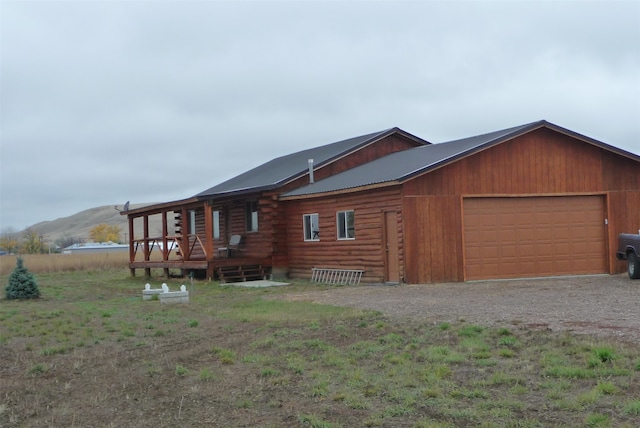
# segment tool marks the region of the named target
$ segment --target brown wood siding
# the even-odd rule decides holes
[[[463,159],[410,181],[405,184],[405,194],[543,194],[566,193],[593,193],[616,189],[621,190],[640,189],[639,168],[637,163],[599,148],[546,129],[540,129]]]
[[[220,212],[220,239],[214,240],[214,249],[226,246],[231,236],[238,234],[242,236],[242,240],[240,246],[242,256],[252,258],[261,258],[270,257],[272,246],[271,242],[272,232],[271,200],[269,196],[264,197],[256,195],[255,197],[222,204],[217,204],[212,207],[212,211],[216,210]],[[249,233],[246,229],[245,209],[247,201],[258,201],[258,231]],[[202,240],[205,237],[204,230],[204,218],[202,218],[202,234],[198,233]],[[214,257],[217,257],[217,251],[214,251]],[[226,223],[228,214],[228,224]]]
[[[619,191],[632,190],[640,190],[640,167],[638,163],[626,158],[622,158],[611,153],[603,152],[602,172],[604,185],[605,190]]]
[[[278,201],[278,192],[269,192],[264,195],[265,203],[263,207],[263,214],[265,217],[265,221],[269,220],[271,227],[271,244],[272,272],[275,277],[284,277],[288,274],[289,268],[289,255],[287,235],[287,227],[285,206]]]
[[[189,236],[189,245],[191,249],[189,260],[204,260],[206,257],[203,245],[206,245],[206,241],[209,237],[206,237],[205,229],[204,208],[193,209],[195,212],[195,230],[188,230]],[[186,220],[183,219],[183,229],[189,227],[190,218],[188,216]],[[199,242],[193,242],[197,239],[193,235],[197,235],[199,239]]]
[[[375,192],[361,192],[333,197],[327,197],[310,200],[299,200],[287,202],[286,222],[287,222],[290,275],[295,278],[310,278],[312,267],[355,269],[364,269],[363,282],[383,282],[385,261],[382,242],[383,232],[382,220],[384,211],[394,210],[401,213],[399,188],[389,188]],[[355,228],[355,240],[337,240],[336,213],[345,210],[354,210]],[[320,241],[305,242],[303,234],[303,214],[319,213]],[[404,271],[404,258],[401,216],[398,214],[398,230],[399,259],[400,272]]]
[[[621,273],[626,271],[626,263],[617,261],[615,254],[617,247],[617,238],[620,233],[640,233],[640,190],[630,191],[613,191],[609,193],[608,198],[609,203],[608,210],[609,233],[608,246],[609,265],[611,266],[611,273]]]
[[[214,210],[219,212],[219,227],[220,235],[218,239],[213,239],[213,219],[212,222],[211,238],[213,242],[213,254],[214,258],[217,257],[217,248],[227,247],[231,234],[227,232],[230,231],[230,225],[228,225],[225,213],[229,210],[229,205],[221,204],[216,204],[211,207],[210,215],[213,215]]]
[[[240,234],[244,237],[241,246],[241,250],[243,257],[258,258],[263,258],[271,256],[271,220],[269,214],[265,215],[265,210],[268,206],[268,202],[257,196],[253,200],[258,201],[258,231],[252,232],[246,230],[245,206],[244,202],[231,209],[231,234]]]
[[[446,196],[503,196],[564,195],[597,194],[607,195],[606,208],[609,215],[606,242],[610,273],[619,272],[625,267],[615,261],[615,249],[617,245],[617,235],[625,230],[636,231],[640,228],[640,163],[548,129],[542,128],[480,152],[403,183],[405,228],[407,256],[406,273],[408,282],[462,281],[464,276],[461,207],[455,224],[447,232],[448,245],[440,255],[430,244],[425,244],[428,248],[421,249],[419,243],[438,236],[440,225],[432,223],[431,202],[412,201],[411,197]],[[449,258],[454,254],[459,261],[457,273],[443,276],[436,272],[449,272],[448,268],[438,267],[442,260],[450,266]],[[446,214],[453,215],[451,206],[446,204],[440,208]]]
[[[403,198],[403,208],[405,239],[406,283],[454,282],[463,280],[462,269],[462,238],[460,233],[461,215],[460,196],[413,196]]]

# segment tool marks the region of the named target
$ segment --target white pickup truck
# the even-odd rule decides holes
[[[631,279],[640,279],[640,234],[620,234],[618,237],[618,249],[616,253],[617,260],[627,260],[627,268],[628,274]]]

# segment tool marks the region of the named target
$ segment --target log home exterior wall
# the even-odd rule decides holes
[[[205,271],[208,278],[216,278],[216,270],[219,266],[232,263],[259,263],[265,266],[277,277],[287,276],[290,264],[287,233],[286,212],[278,197],[280,193],[303,185],[309,182],[306,157],[303,164],[297,165],[302,171],[298,177],[269,189],[257,188],[254,192],[240,191],[227,194],[198,197],[124,212],[129,218],[130,254],[130,272],[135,276],[135,269],[144,268],[147,276],[151,275],[151,269],[162,268],[168,276],[170,269]],[[430,143],[394,128],[374,136],[362,144],[337,156],[314,165],[314,175],[317,180],[346,170],[394,152],[405,150]],[[233,260],[222,260],[216,249],[227,246],[230,235],[242,234],[241,256]],[[254,200],[258,205],[258,231],[246,231],[245,204]],[[165,249],[170,242],[179,242],[182,248],[180,253],[163,251],[160,259],[148,256],[154,245],[163,242]],[[151,233],[147,228],[149,215],[162,215],[164,227],[160,233]],[[213,239],[213,211],[220,212],[220,238]],[[169,227],[177,214],[182,218],[182,227],[178,234],[172,234]],[[188,229],[190,211],[195,211],[195,230]]]
[[[315,184],[309,184],[305,152],[295,153],[295,176],[289,172],[277,183],[221,191],[216,187],[188,199],[127,212],[129,218],[131,246],[130,269],[144,268],[147,275],[151,268],[175,268],[205,271],[208,278],[215,278],[217,268],[224,264],[248,262],[265,264],[278,277],[310,278],[312,267],[355,269],[364,270],[363,282],[388,282],[397,268],[399,281],[411,283],[465,281],[469,272],[466,267],[465,221],[473,223],[465,212],[465,201],[488,199],[542,201],[551,197],[596,200],[597,206],[589,212],[603,213],[602,235],[597,222],[591,224],[606,247],[600,264],[609,273],[623,272],[624,266],[614,258],[617,236],[621,232],[636,232],[640,226],[640,157],[541,121],[453,142],[431,145],[397,129],[356,138],[358,146],[322,159],[314,165]],[[336,212],[349,210],[355,213],[355,239],[337,240]],[[221,260],[217,248],[225,246],[233,234],[243,235],[241,255],[237,260]],[[303,214],[319,214],[320,241],[305,241],[303,235]],[[182,244],[179,257],[165,249],[160,260],[149,258],[155,242],[169,243],[173,239]],[[245,205],[252,200],[258,204],[258,231],[246,231]],[[163,215],[162,236],[157,237],[148,230],[148,215]],[[168,224],[177,213],[182,217],[183,228],[173,237]],[[220,211],[220,238],[213,239],[213,211]],[[273,165],[268,163],[256,169],[272,179]],[[397,247],[397,260],[389,261],[388,242]],[[187,228],[191,210],[196,213],[195,229]],[[253,170],[238,177],[241,184],[250,178]],[[133,245],[143,244],[143,251],[136,253]],[[388,170],[401,175],[389,178]]]
[[[372,233],[365,236],[363,245],[358,245],[359,235],[351,245],[342,245],[330,236],[327,243],[302,242],[302,214],[316,212],[326,219],[331,219],[330,213],[351,206],[356,208],[356,225],[364,221],[357,209],[381,212],[387,207],[396,210],[402,226],[398,228],[399,255],[403,281],[410,283],[452,282],[465,281],[464,202],[466,198],[513,198],[591,196],[604,200],[602,216],[605,241],[606,271],[610,273],[624,272],[624,265],[615,259],[617,235],[623,232],[636,232],[640,226],[640,165],[633,155],[627,156],[611,151],[610,147],[544,122],[532,129],[472,151],[403,181],[367,185],[363,180],[358,186],[337,188],[326,193],[313,193],[313,189],[286,195],[282,198],[288,205],[289,243],[291,250],[291,274],[295,277],[310,277],[312,267],[338,267],[364,270],[367,282],[385,282],[380,239],[382,232],[381,224],[365,223]],[[330,233],[335,233],[335,225],[330,226]]]
[[[309,278],[313,267],[321,266],[328,268],[357,269],[364,270],[362,282],[384,282],[385,260],[383,242],[383,216],[385,212],[397,212],[397,233],[400,240],[398,247],[402,248],[402,224],[400,220],[401,202],[400,189],[396,187],[369,191],[351,195],[338,195],[306,200],[301,200],[289,204],[286,215],[288,227],[288,240],[290,275],[295,278]],[[354,210],[355,239],[337,240],[336,212]],[[305,241],[303,233],[303,214],[319,214],[320,241]],[[401,251],[399,257],[400,270],[403,271],[404,255]]]

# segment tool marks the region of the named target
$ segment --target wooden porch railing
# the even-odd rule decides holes
[[[162,260],[168,260],[168,256],[172,250],[178,249],[176,253],[181,260],[193,260],[194,251],[201,252],[204,256],[204,260],[208,259],[208,257],[205,246],[200,237],[194,233],[187,236],[187,242],[184,242],[184,237],[181,235],[163,237],[155,237],[143,239],[138,239],[132,240],[133,248],[133,256],[131,261],[135,261],[139,249],[143,250],[148,247],[148,251],[144,256],[144,261],[149,261],[153,252],[154,248],[158,248],[163,253]],[[166,258],[162,249],[165,244],[168,249]]]

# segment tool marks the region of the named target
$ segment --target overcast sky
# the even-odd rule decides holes
[[[481,134],[542,119],[640,155],[640,1],[227,1],[0,1],[1,102],[0,229],[17,231],[41,221],[53,220],[101,205],[171,201],[186,198],[275,157],[395,126],[434,143]]]

